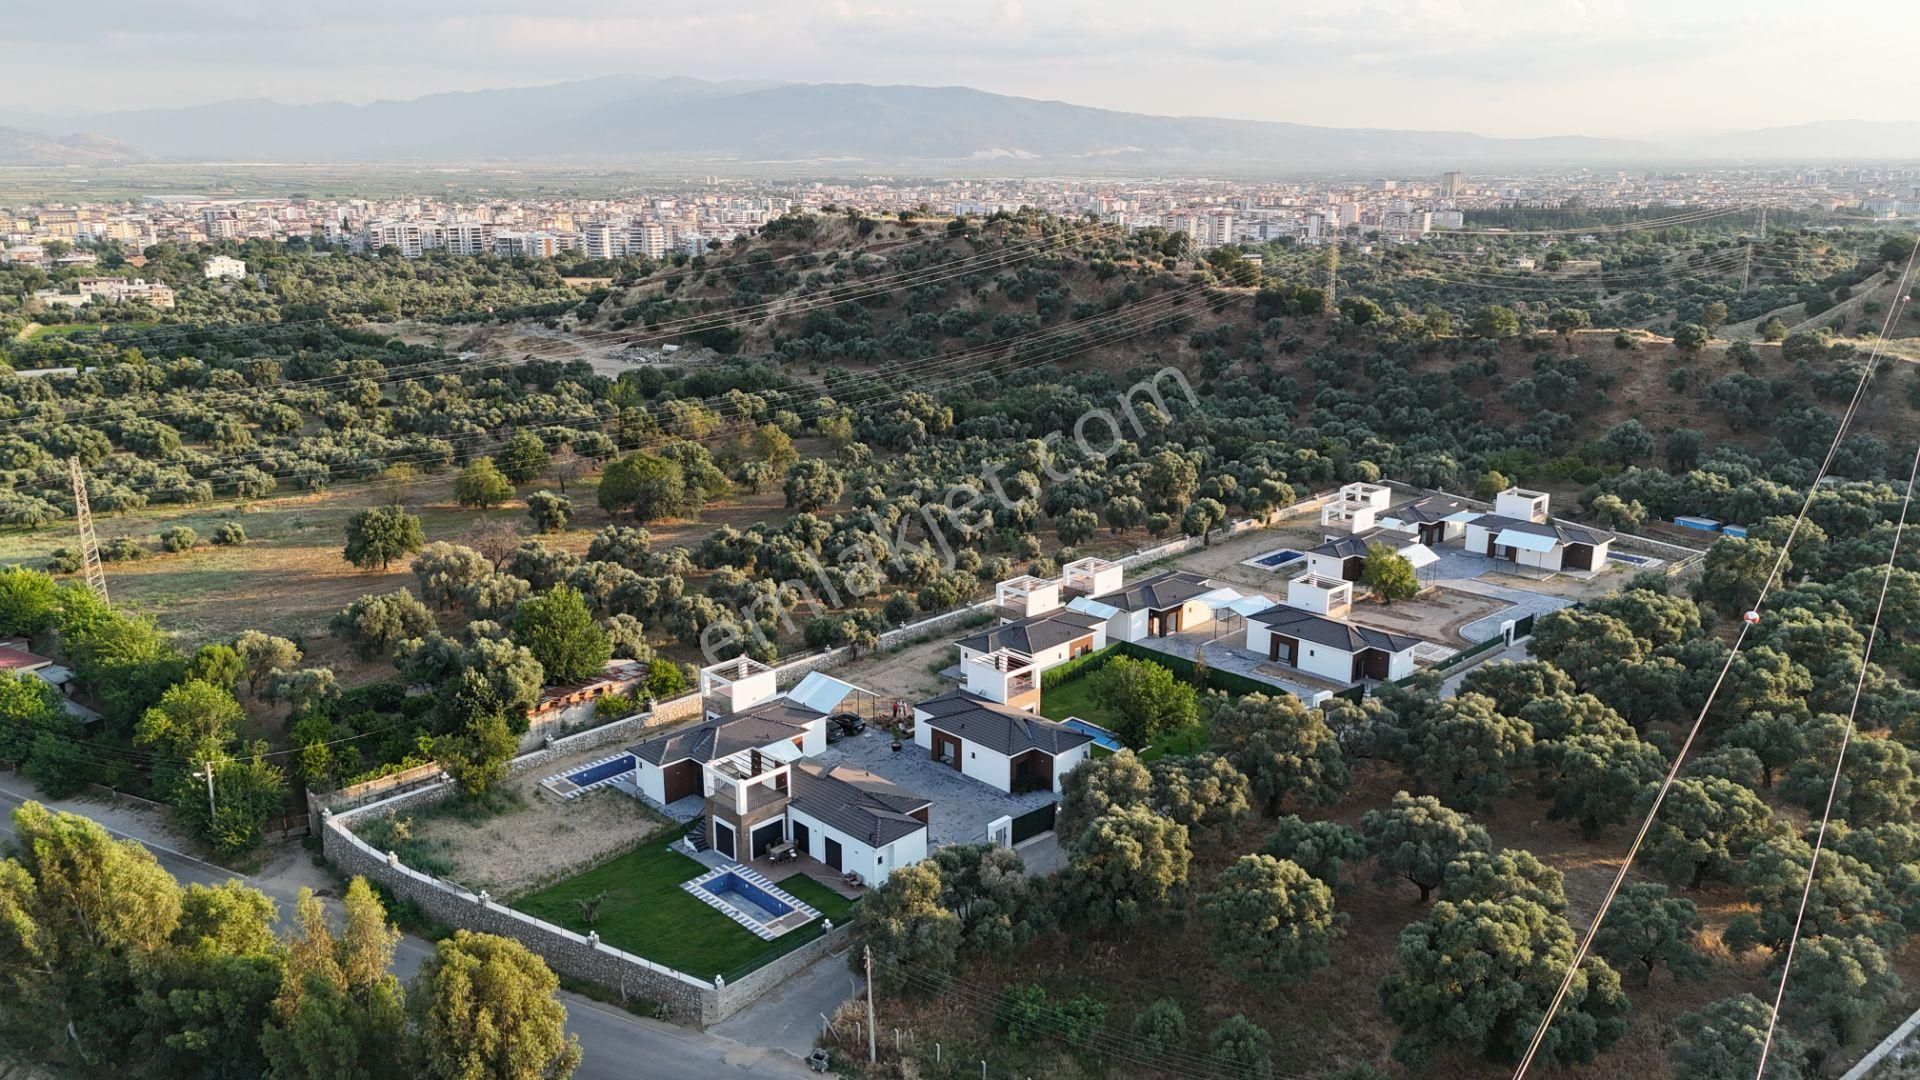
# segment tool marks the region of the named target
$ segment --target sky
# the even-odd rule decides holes
[[[1291,121],[1331,126],[1468,130],[1498,136],[1577,134],[1627,137],[1785,125],[1827,119],[1920,120],[1920,77],[1896,50],[1920,34],[1920,6],[1903,0],[1840,0],[1821,5],[1753,0],[1101,0],[445,0],[94,0],[78,18],[70,5],[30,0],[6,16],[9,76],[0,87],[0,107],[31,116],[263,97],[288,102],[369,100],[621,74],[962,86],[1137,112]]]

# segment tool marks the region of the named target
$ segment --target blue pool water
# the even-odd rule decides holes
[[[1608,560],[1621,562],[1633,565],[1646,565],[1654,561],[1648,557],[1613,551],[1608,551]]]
[[[623,755],[610,761],[600,763],[567,775],[566,779],[576,785],[582,787],[634,770],[636,762],[632,755]]]
[[[704,883],[701,887],[735,905],[760,916],[762,921],[771,921],[792,913],[793,906],[734,873],[729,872],[720,875]]]
[[[1061,722],[1063,727],[1094,737],[1095,744],[1107,750],[1117,752],[1125,747],[1114,732],[1075,717],[1071,717]]]
[[[1282,549],[1259,557],[1256,561],[1259,566],[1273,568],[1305,557],[1303,552],[1290,549]]]

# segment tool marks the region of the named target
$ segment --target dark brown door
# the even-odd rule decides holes
[[[838,871],[843,869],[842,864],[843,853],[840,843],[832,838],[826,838],[824,842],[825,848],[825,863],[832,869]]]
[[[1564,549],[1563,564],[1568,569],[1592,570],[1593,550],[1591,546],[1583,544],[1571,544]]]
[[[717,821],[713,822],[715,850],[725,857],[732,858],[736,857],[735,836],[733,829],[727,824]]]
[[[1369,649],[1364,653],[1365,665],[1365,674],[1369,677],[1377,679],[1387,679],[1390,669],[1390,657],[1388,653],[1377,649]]]
[[[1357,556],[1347,558],[1343,564],[1343,579],[1349,581],[1359,581],[1364,577],[1365,561],[1364,557]]]
[[[793,824],[793,842],[796,849],[803,855],[811,856],[810,833],[808,826],[796,820]]]
[[[1283,661],[1291,666],[1297,666],[1298,640],[1275,633],[1270,636],[1270,660]]]

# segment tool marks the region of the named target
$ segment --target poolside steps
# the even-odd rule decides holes
[[[788,932],[799,928],[821,917],[819,911],[783,890],[762,874],[738,863],[721,866],[682,883],[681,888],[703,902],[724,914],[762,940],[770,941]],[[763,922],[729,903],[722,896],[705,888],[709,882],[726,875],[733,875],[758,888],[791,907],[791,911],[771,921]]]

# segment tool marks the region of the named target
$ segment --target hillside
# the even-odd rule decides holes
[[[143,151],[101,135],[81,133],[59,136],[47,135],[12,127],[0,127],[0,166],[54,166],[122,164],[149,160]]]
[[[1733,159],[1904,158],[1913,156],[1912,125],[1847,122],[1722,135],[1676,143],[1583,137],[1496,138],[1467,132],[1325,127],[1303,123],[1139,114],[950,86],[819,84],[617,76],[542,86],[433,94],[411,99],[290,105],[263,99],[231,100],[186,107],[108,112],[85,117],[86,128],[168,160],[347,162],[400,161],[548,160],[830,167],[897,165],[956,168],[1207,169],[1242,165],[1299,170],[1401,167],[1412,169]]]

